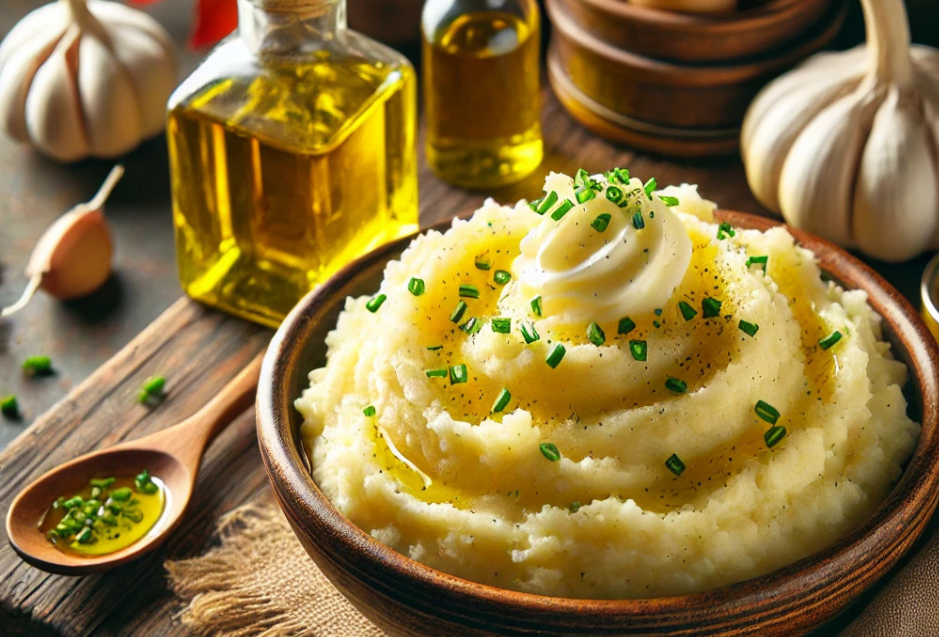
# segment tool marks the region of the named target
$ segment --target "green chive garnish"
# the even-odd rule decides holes
[[[132,495],[132,490],[128,487],[124,487],[113,490],[110,494],[110,498],[116,501],[120,502],[124,502],[129,500]],[[67,507],[68,502],[64,503]]]
[[[496,333],[507,334],[511,333],[511,318],[492,318],[491,323],[492,331]]]
[[[697,314],[697,312],[691,305],[684,301],[680,301],[678,304],[679,309],[684,319],[688,321],[694,318]]]
[[[591,223],[591,227],[593,227],[596,231],[601,233],[605,231],[608,227],[609,223],[611,220],[611,215],[606,213],[602,213],[595,218]]]
[[[464,324],[460,325],[460,329],[465,332],[469,334],[474,334],[479,331],[482,327],[483,322],[475,317],[470,317]]]
[[[544,201],[544,197],[540,198],[532,201],[528,204],[531,210],[537,213],[538,213],[538,208],[540,204]]]
[[[628,184],[630,177],[629,171],[627,169],[615,168],[605,174],[607,178],[611,183],[618,183],[622,185]]]
[[[554,211],[551,215],[551,218],[556,221],[560,221],[575,205],[574,202],[569,199],[565,199]]]
[[[630,333],[636,326],[635,322],[628,317],[623,317],[625,318],[621,318],[618,324],[618,334],[623,335]]]
[[[629,345],[630,351],[634,359],[637,361],[643,362],[647,360],[647,342],[644,340],[630,340]]]
[[[448,377],[448,369],[433,369],[431,370],[426,370],[425,373],[428,378],[443,377]]]
[[[754,411],[761,419],[772,425],[776,424],[780,416],[780,412],[771,405],[762,400],[760,400],[756,403]]]
[[[634,228],[638,230],[643,229],[645,225],[643,217],[641,210],[637,210],[634,214],[632,218],[632,224]]]
[[[451,385],[455,384],[466,383],[468,378],[467,368],[465,364],[458,364],[450,367],[449,372]]]
[[[19,415],[18,401],[15,395],[8,395],[0,400],[0,411],[6,418],[14,419],[18,417]]]
[[[619,188],[615,186],[609,186],[606,191],[606,198],[615,204],[618,204],[622,199],[624,195],[623,191]]]
[[[665,387],[671,391],[677,393],[685,393],[687,390],[687,383],[680,379],[672,377],[668,377],[665,383]]]
[[[685,465],[676,454],[672,454],[665,462],[665,466],[676,476],[681,476],[684,471],[686,467]]]
[[[576,513],[581,507],[582,505],[580,501],[574,501],[569,505],[568,509],[573,513]]]
[[[496,284],[504,285],[508,283],[512,278],[510,273],[504,270],[497,270],[494,274],[494,280]]]
[[[543,315],[542,302],[542,298],[540,295],[531,300],[530,304],[533,312],[536,316],[540,317]]]
[[[591,188],[587,185],[579,187],[575,191],[575,197],[578,204],[583,204],[592,199],[596,197],[596,192]]]
[[[544,214],[556,204],[558,200],[558,194],[554,191],[552,191],[540,201],[538,206],[535,211],[539,214]]]
[[[370,405],[363,409],[364,416],[368,417],[372,417],[376,415],[376,408],[372,405]]]
[[[491,266],[491,261],[483,260],[475,260],[475,267],[480,270],[486,271],[490,270]]]
[[[703,318],[711,318],[719,316],[722,302],[716,299],[709,297],[705,297],[702,302]]]
[[[474,285],[470,284],[460,284],[459,287],[459,296],[464,298],[479,299],[479,292],[478,288]]]
[[[154,376],[146,380],[142,387],[138,397],[139,402],[146,403],[152,399],[158,398],[162,395],[166,380],[163,376]]]
[[[605,335],[603,331],[596,322],[591,322],[587,329],[587,337],[590,342],[599,347],[603,345],[605,341]]]
[[[436,345],[432,346],[428,346],[426,349],[430,351],[437,351],[442,349],[444,347],[441,345]]]
[[[459,323],[468,307],[466,303],[462,300],[459,300],[456,306],[452,312],[449,318],[450,322]]]
[[[657,182],[655,178],[651,178],[644,184],[643,189],[645,193],[650,200],[652,199],[652,194],[657,187]]]
[[[659,198],[664,204],[670,207],[678,206],[679,202],[677,198],[671,196],[660,195]]]
[[[370,312],[375,313],[380,308],[387,298],[385,294],[379,294],[371,299],[367,302],[366,307]]]
[[[415,296],[421,296],[425,291],[425,284],[423,280],[419,278],[412,277],[408,284],[408,289],[411,294]]]
[[[767,447],[771,448],[779,442],[786,434],[786,429],[782,426],[774,426],[765,432],[764,439]]]
[[[536,330],[533,324],[522,323],[519,328],[519,329],[522,334],[526,344],[530,344],[540,339],[540,336]]]
[[[654,314],[657,316],[661,316],[663,313],[663,309],[661,308],[655,308],[654,310]]]
[[[540,443],[540,450],[544,457],[553,462],[557,461],[562,457],[557,447],[554,443]]]
[[[768,260],[768,255],[762,255],[760,256],[749,256],[746,262],[746,266],[749,267],[752,265],[761,265],[765,274],[767,268]]]
[[[559,343],[554,348],[547,358],[546,363],[553,369],[557,367],[565,356],[566,350],[564,346]]]
[[[723,240],[729,236],[731,237],[735,236],[736,233],[732,226],[728,223],[724,222],[719,224],[717,234],[717,239]]]
[[[34,356],[26,359],[22,364],[22,369],[27,375],[40,376],[48,375],[52,373],[51,359],[47,356]]]
[[[491,411],[494,413],[498,413],[504,410],[511,400],[511,394],[508,390],[503,388],[496,399],[494,403]]]
[[[741,319],[738,324],[738,328],[745,333],[753,338],[759,329],[758,325]]]
[[[590,175],[585,169],[581,168],[575,173],[574,182],[575,186],[589,185],[590,181]]]
[[[842,336],[841,332],[836,330],[827,336],[817,341],[823,350],[827,350],[841,340]]]

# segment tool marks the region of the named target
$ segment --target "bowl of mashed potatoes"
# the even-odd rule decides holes
[[[764,219],[719,211],[691,186],[660,188],[617,169],[602,175],[549,175],[542,199],[505,207],[489,201],[471,217],[381,249],[362,259],[301,302],[276,334],[262,373],[258,407],[260,448],[280,502],[298,536],[325,574],[356,606],[391,635],[477,635],[800,634],[838,613],[898,560],[922,529],[936,505],[937,350],[915,311],[877,275],[837,248]]]

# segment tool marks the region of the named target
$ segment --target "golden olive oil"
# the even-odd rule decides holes
[[[416,113],[414,75],[409,66],[349,58],[336,59],[322,51],[306,61],[265,60],[259,71],[217,79],[173,104],[167,119],[178,265],[183,289],[193,298],[262,324],[277,326],[299,299],[350,261],[384,243],[418,229],[417,184],[414,146]]]
[[[426,153],[429,164],[442,179],[454,184],[471,188],[495,187],[520,180],[537,168],[544,154],[540,123],[539,61],[539,32],[537,7],[532,3],[525,11],[521,5],[513,12],[505,10],[451,11],[433,11],[436,2],[432,0],[425,6],[423,30],[424,85],[427,127]]]

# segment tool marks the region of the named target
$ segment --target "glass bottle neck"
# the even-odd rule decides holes
[[[331,41],[342,35],[346,28],[346,0],[238,0],[238,32],[240,37],[255,54],[292,54],[308,52],[321,48],[322,43]]]

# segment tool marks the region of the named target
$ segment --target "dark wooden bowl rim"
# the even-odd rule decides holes
[[[796,613],[819,611],[828,601],[821,593],[836,582],[852,581],[864,572],[894,566],[913,539],[898,550],[891,542],[914,522],[919,524],[913,536],[920,534],[939,497],[939,347],[910,303],[877,273],[840,248],[804,232],[789,228],[796,241],[816,254],[821,268],[848,289],[867,290],[871,306],[880,314],[909,356],[910,382],[917,385],[922,403],[921,436],[900,480],[871,518],[857,531],[825,550],[767,575],[703,593],[648,599],[601,600],[549,597],[492,587],[466,580],[425,566],[378,542],[339,513],[314,483],[290,426],[290,415],[277,408],[290,372],[285,354],[306,330],[309,309],[325,302],[358,270],[368,264],[385,261],[408,245],[410,236],[385,246],[354,262],[299,303],[274,336],[262,370],[257,402],[258,434],[262,458],[284,513],[301,528],[305,519],[319,519],[360,563],[368,563],[370,581],[410,580],[429,592],[442,587],[451,599],[486,610],[485,615],[517,616],[520,612],[548,623],[587,613],[621,621],[639,617],[676,615],[714,619],[716,629],[734,625],[743,613],[757,623],[761,615],[772,614],[780,598],[801,600]],[[739,227],[765,230],[782,225],[777,221],[744,213],[719,211],[718,218]]]
[[[763,4],[743,10],[725,13],[698,14],[661,10],[634,4],[620,0],[577,0],[598,10],[618,17],[623,20],[629,20],[652,26],[686,29],[690,31],[706,29],[730,36],[736,33],[762,29],[765,25],[775,22],[780,11],[802,3],[815,2],[819,0],[771,0]]]

